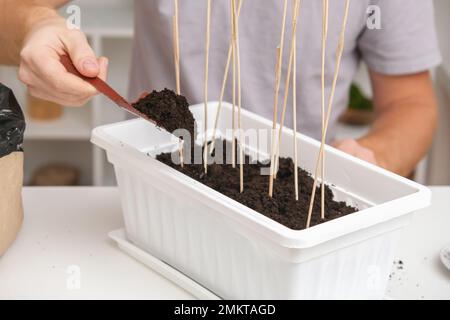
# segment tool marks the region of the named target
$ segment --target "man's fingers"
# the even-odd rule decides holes
[[[92,96],[97,93],[95,88],[91,85],[78,77],[67,72],[64,66],[61,64],[59,55],[55,52],[48,48],[44,48],[34,52],[34,54],[29,57],[23,56],[19,72],[20,79],[28,85],[32,76],[31,73],[35,75],[34,79],[30,81],[35,87],[48,88],[60,93],[71,94],[84,98]]]
[[[105,57],[100,57],[98,60],[100,71],[98,77],[103,80],[106,81],[108,73],[108,66],[109,62],[107,58]]]
[[[377,164],[377,161],[374,153],[372,150],[365,148],[363,148],[360,153],[360,158],[374,164]]]
[[[49,60],[39,66],[31,66],[26,63],[22,63],[19,70],[19,79],[28,86],[32,95],[38,98],[55,102],[65,106],[79,106],[83,105],[93,96],[97,93],[96,89],[88,83],[81,79],[67,72],[64,67],[60,64],[59,60]]]
[[[345,139],[347,140],[337,141],[332,144],[335,148],[336,148],[347,153],[354,155],[356,148],[357,150],[358,145],[356,141],[352,139]]]
[[[95,54],[89,44],[85,35],[81,31],[77,30],[72,30],[65,35],[67,36],[62,38],[63,42],[72,61],[75,66],[79,72],[85,76],[90,77],[97,77],[100,72],[100,67],[99,62]]]
[[[66,94],[70,94],[78,96],[81,98],[91,97],[97,93],[96,89],[91,85],[87,82],[76,76],[66,71],[66,70],[59,60],[47,60],[38,70],[33,70],[35,75],[39,78],[47,80],[48,86],[60,93]]]
[[[67,96],[57,96],[51,93],[43,91],[39,89],[32,87],[28,87],[28,91],[32,96],[43,100],[50,101],[51,101],[58,104],[62,106],[77,107],[85,105],[87,103],[88,99],[81,99],[73,97]]]
[[[100,76],[106,78],[107,63],[105,59],[98,59],[89,45],[85,35],[79,30],[68,30],[64,19],[50,19],[36,27],[26,38],[21,53],[21,61],[19,69],[19,79],[26,84],[34,96],[68,106],[84,104],[87,100],[97,93],[96,89],[85,81],[67,71],[60,61],[60,55],[68,54],[78,71],[85,76],[92,77]]]
[[[91,97],[63,93],[50,90],[47,88],[43,88],[31,86],[27,86],[31,94],[35,93],[37,98],[37,95],[39,95],[39,98],[55,102],[64,106],[81,106],[85,104]]]
[[[32,95],[42,99],[52,101],[67,106],[78,106],[82,105],[94,95],[96,91],[93,87],[80,79],[70,74],[66,74],[62,73],[60,77],[60,83],[53,84],[53,82],[58,80],[49,79],[41,74],[36,74],[27,66],[21,65],[19,76],[20,80],[27,85]],[[65,80],[67,76],[72,76],[76,79],[69,78],[69,83]],[[66,90],[65,87],[71,88],[74,90]],[[76,84],[71,84],[73,79]],[[64,87],[62,90],[57,86]],[[75,82],[81,81],[79,84]],[[87,89],[83,87],[87,85]],[[77,85],[82,86],[77,88]]]
[[[334,143],[333,144],[334,147],[346,153],[373,164],[377,164],[377,161],[374,153],[372,150],[365,147],[361,145],[355,140],[351,139],[347,139],[347,140],[338,141]]]

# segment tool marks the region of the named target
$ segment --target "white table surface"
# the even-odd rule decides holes
[[[193,299],[191,295],[119,250],[113,241],[106,236],[109,231],[123,227],[118,191],[114,188],[101,188],[82,187],[78,188],[25,188],[23,193],[24,197],[25,221],[17,240],[6,254],[0,258],[0,298],[78,299]],[[413,223],[405,231],[396,257],[404,262],[402,271],[394,265],[392,278],[387,294],[394,299],[415,299],[450,298],[450,271],[446,270],[439,261],[439,251],[445,244],[450,243],[450,187],[433,188],[433,202],[431,207],[416,214]],[[66,283],[73,284],[74,274],[70,274],[71,266],[80,271],[80,288],[74,288]]]
[[[397,251],[397,260],[403,261],[403,269],[399,269],[398,265],[393,267],[391,280],[386,295],[395,299],[450,299],[450,270],[446,269],[440,260],[440,252],[443,247],[450,244],[450,187],[432,187],[433,195],[431,206],[418,212],[414,215],[412,223],[403,231],[403,235]]]
[[[95,188],[91,187],[69,188],[24,188],[23,194],[25,217],[22,229],[15,243],[0,260],[0,298],[67,299],[192,299],[192,296],[123,252],[106,236],[109,231],[123,227],[118,190],[114,188]],[[68,289],[67,282],[73,284],[73,275],[68,273],[73,265],[80,267],[80,288]]]

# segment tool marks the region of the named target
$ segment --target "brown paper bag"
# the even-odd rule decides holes
[[[15,239],[23,220],[22,193],[23,175],[23,152],[14,152],[6,156],[0,158],[0,257],[5,252]]]

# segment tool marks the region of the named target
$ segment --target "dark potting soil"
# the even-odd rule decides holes
[[[189,104],[184,96],[178,95],[173,91],[166,88],[160,92],[155,90],[132,105],[138,110],[146,115],[157,123],[157,125],[165,129],[171,133],[177,129],[184,129],[188,130],[192,137],[195,137],[195,121],[192,114],[189,109]]]
[[[295,230],[300,230],[305,228],[313,183],[314,181],[310,174],[299,168],[298,177],[299,200],[295,202],[294,193],[294,165],[291,158],[280,158],[277,178],[274,182],[273,198],[268,197],[269,183],[269,176],[261,174],[261,169],[268,168],[268,164],[256,163],[249,164],[251,159],[246,155],[244,169],[244,193],[239,192],[239,164],[234,169],[231,164],[231,158],[225,159],[226,155],[232,152],[223,152],[222,162],[227,164],[214,163],[212,157],[208,163],[208,173],[204,174],[204,164],[185,164],[183,169],[179,164],[175,164],[170,153],[158,155],[156,159],[225,195],[284,225]],[[171,132],[181,128],[188,130],[192,137],[195,137],[195,121],[191,112],[186,98],[168,89],[160,91],[154,91],[132,105],[155,121],[158,125]],[[347,215],[358,210],[349,206],[344,202],[338,202],[333,199],[333,193],[329,187],[325,185],[325,207],[326,219],[320,219],[320,186],[317,186],[314,204],[311,225],[315,225]],[[191,163],[194,163],[194,157],[195,153],[202,155],[202,146],[195,145],[191,146],[185,145],[185,149],[191,147]],[[222,150],[231,149],[231,145],[223,141],[216,141],[216,146],[222,146]],[[173,156],[175,160],[178,156],[178,151]],[[189,154],[185,151],[185,161]]]
[[[261,163],[250,164],[250,158],[246,156],[244,168],[244,193],[239,192],[239,164],[234,169],[230,163],[231,157],[226,162],[225,155],[222,162],[227,164],[211,163],[208,167],[208,173],[204,174],[204,164],[185,164],[183,169],[179,164],[175,164],[170,153],[157,155],[158,160],[223,194],[274,220],[294,230],[304,229],[306,225],[311,193],[314,180],[309,173],[299,167],[298,174],[298,181],[299,199],[295,202],[294,177],[294,165],[291,158],[280,158],[277,178],[274,182],[273,198],[268,197],[269,183],[269,177],[261,174],[261,169],[270,167]],[[311,226],[335,219],[357,211],[354,207],[349,206],[344,202],[338,202],[333,199],[333,193],[329,187],[325,185],[325,220],[320,219],[320,198],[320,185],[316,191],[311,222]],[[195,145],[191,150],[192,163],[195,153],[202,154],[200,150],[201,146]],[[231,144],[222,141],[216,141],[216,146],[223,142],[223,151]],[[173,159],[178,159],[178,152],[175,153]]]

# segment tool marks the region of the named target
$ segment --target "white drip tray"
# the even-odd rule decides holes
[[[143,263],[154,271],[183,289],[195,297],[202,300],[220,300],[220,298],[213,293],[174,268],[139,248],[127,239],[124,228],[108,232],[108,236],[118,244],[118,247],[132,257]]]

